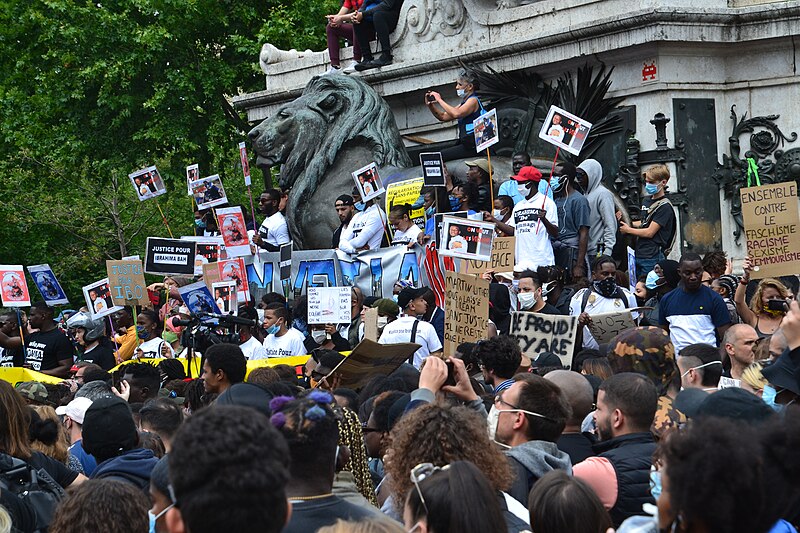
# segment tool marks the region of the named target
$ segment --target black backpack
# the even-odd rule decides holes
[[[37,469],[25,461],[0,452],[0,490],[4,490],[15,495],[22,503],[30,508],[36,514],[36,527],[33,532],[46,532],[53,518],[57,505],[64,497],[65,493],[62,487],[43,469]]]

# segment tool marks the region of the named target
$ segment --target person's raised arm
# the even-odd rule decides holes
[[[457,119],[466,117],[476,112],[479,107],[477,97],[473,98],[469,98],[457,107],[452,106],[443,100],[438,92],[432,91],[428,93],[436,99],[436,103],[440,106],[451,119]]]
[[[736,307],[736,310],[743,322],[754,327],[757,321],[757,317],[753,311],[747,306],[746,299],[746,290],[752,270],[751,260],[749,256],[745,257],[743,265],[744,273],[736,289],[733,299]]]
[[[22,348],[23,344],[21,337],[10,337],[1,331],[0,332],[0,346],[7,349],[13,349]]]

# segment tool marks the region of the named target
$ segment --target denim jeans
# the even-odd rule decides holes
[[[647,275],[646,274],[653,270],[654,266],[665,259],[665,257],[661,251],[657,255],[651,258],[636,258],[636,270],[637,276]]]

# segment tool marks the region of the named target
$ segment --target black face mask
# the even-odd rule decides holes
[[[612,298],[616,296],[617,290],[617,286],[616,282],[613,278],[609,277],[604,279],[600,281],[595,281],[594,286],[595,290],[601,295],[607,298]]]

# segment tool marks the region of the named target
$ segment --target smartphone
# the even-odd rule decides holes
[[[447,361],[446,364],[448,372],[447,377],[444,383],[445,386],[455,386],[456,384],[454,366],[453,362]]]
[[[427,96],[426,94],[426,101],[430,103],[436,102],[436,98],[432,95],[428,94]]]
[[[780,299],[772,299],[767,301],[767,309],[775,311],[780,311],[788,314],[789,308],[789,304],[786,300]]]

